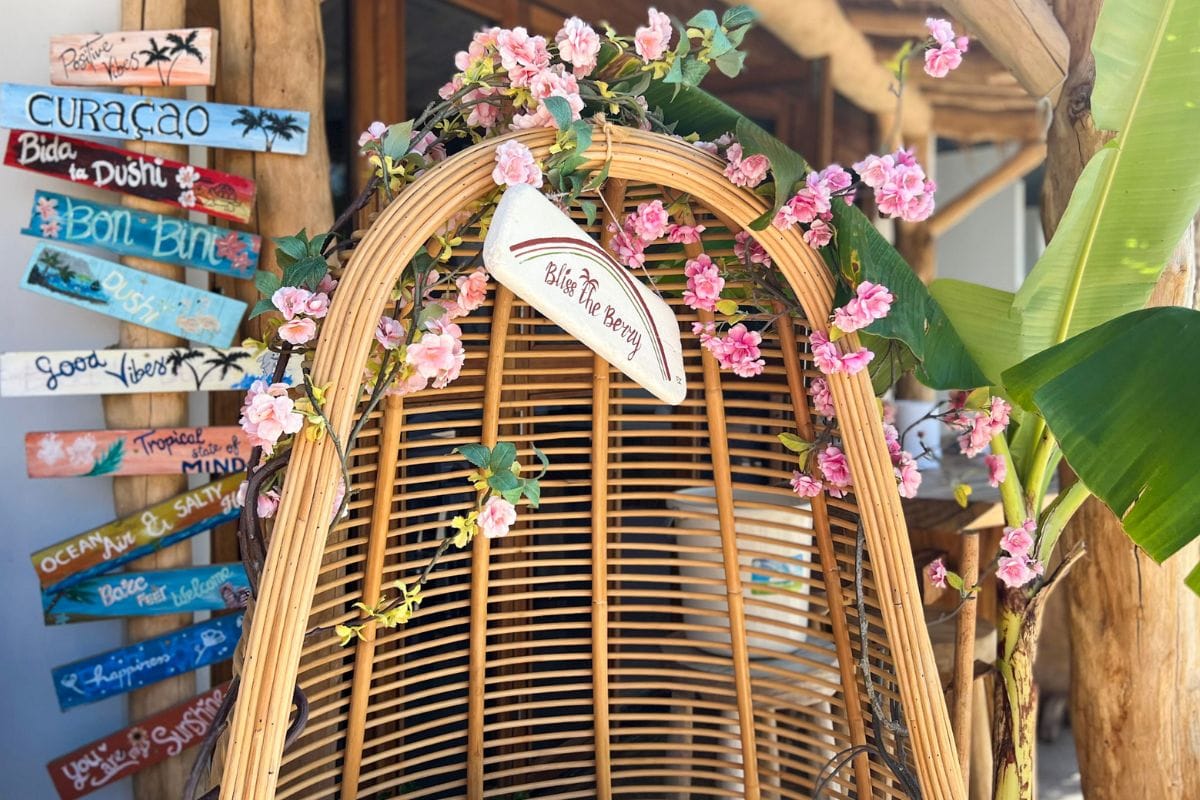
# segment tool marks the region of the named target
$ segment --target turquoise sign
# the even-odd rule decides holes
[[[234,339],[246,307],[245,303],[108,261],[43,244],[34,251],[21,284],[24,289],[146,327],[217,347],[227,347]]]
[[[36,191],[29,223],[21,233],[57,242],[104,248],[118,254],[146,258],[245,279],[251,278],[258,264],[261,241],[258,235],[193,222],[177,217],[155,214],[117,205],[104,204],[53,192]]]
[[[46,624],[58,624],[118,617],[236,609],[244,607],[250,595],[250,588],[244,565],[232,563],[156,571],[111,573],[86,579],[62,590],[42,592]]]
[[[219,617],[126,647],[110,651],[55,668],[52,673],[59,704],[62,710],[118,695],[230,658],[241,634],[244,611]]]
[[[310,115],[306,112],[212,103],[200,103],[177,99],[5,83],[0,86],[0,127],[66,134],[301,155],[307,151]]]

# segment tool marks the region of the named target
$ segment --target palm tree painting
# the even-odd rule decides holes
[[[159,77],[162,85],[167,85],[169,72],[164,76],[162,64],[166,63],[174,65],[170,58],[170,48],[166,45],[159,46],[154,37],[150,37],[149,41],[150,45],[148,49],[142,50],[138,53],[147,57],[146,65],[156,64]]]
[[[260,130],[264,136],[265,150],[271,153],[274,143],[280,138],[289,142],[294,136],[305,132],[294,114],[282,114],[264,109],[257,110],[244,107],[240,109],[231,124],[244,128],[242,135],[244,138],[254,131]]]
[[[177,348],[169,353],[167,357],[167,362],[171,369],[171,374],[176,377],[179,373],[181,368],[186,366],[193,376],[197,390],[199,390],[203,380],[189,362],[194,359],[204,356],[201,350],[182,348]]]
[[[195,46],[195,42],[200,31],[194,28],[185,38],[175,33],[169,33],[165,36],[171,45],[170,50],[172,57],[164,85],[169,85],[171,77],[171,73],[176,63],[182,56],[189,55],[193,57],[202,64],[204,60],[204,56],[201,50]]]
[[[249,353],[242,351],[228,351],[224,352],[215,350],[213,356],[205,360],[205,364],[211,366],[205,373],[205,377],[215,370],[220,369],[219,379],[224,380],[231,370],[235,370],[240,373],[244,371],[239,362],[249,357]]]

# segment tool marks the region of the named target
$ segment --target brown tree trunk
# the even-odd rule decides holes
[[[1091,800],[1115,800],[1133,797],[1200,798],[1200,623],[1200,600],[1183,585],[1184,572],[1195,563],[1200,546],[1193,545],[1161,567],[1142,554],[1125,535],[1118,520],[1099,501],[1089,500],[1063,533],[1063,552],[1082,540],[1088,549],[1068,579],[1069,620],[1071,644],[1071,712],[1084,794]],[[1101,0],[1055,0],[1056,12],[1071,42],[1071,68],[1049,132],[1049,151],[1043,203],[1043,221],[1049,238],[1062,215],[1080,171],[1108,137],[1094,129],[1089,107],[1095,71],[1089,49]],[[1156,290],[1159,303],[1182,303],[1194,298],[1195,246],[1181,248]]]

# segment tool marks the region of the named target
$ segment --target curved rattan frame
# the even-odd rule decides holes
[[[245,637],[240,692],[232,718],[220,795],[225,800],[248,800],[274,797],[305,632],[329,528],[329,518],[340,468],[335,448],[329,436],[315,443],[299,437],[293,451],[252,624]],[[958,800],[965,796],[944,699],[923,617],[902,510],[871,384],[865,372],[829,376],[845,450],[855,476],[855,493],[872,561],[883,621],[891,642],[896,676],[909,727],[915,763],[926,798]],[[353,424],[363,372],[379,317],[405,265],[453,211],[491,190],[495,147],[514,138],[528,145],[540,160],[548,157],[554,131],[538,130],[490,139],[457,155],[425,174],[382,212],[356,250],[353,267],[344,278],[328,316],[313,368],[313,383],[330,387],[328,413],[334,432],[345,438]],[[766,210],[766,200],[748,190],[734,187],[723,176],[721,162],[680,140],[625,128],[608,128],[584,154],[587,168],[595,169],[611,158],[610,177],[655,182],[687,193],[744,228]],[[782,232],[770,227],[755,234],[789,282],[815,330],[825,330],[835,287],[821,258],[805,244],[797,230]],[[476,537],[474,557],[486,565],[488,539]],[[482,765],[468,765],[480,781],[467,796],[481,798]]]

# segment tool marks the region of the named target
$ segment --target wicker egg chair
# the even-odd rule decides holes
[[[786,487],[795,458],[778,444],[777,433],[814,431],[804,386],[816,373],[807,356],[807,328],[825,329],[833,291],[830,274],[797,232],[755,232],[793,288],[810,320],[773,326],[763,344],[767,372],[749,381],[722,372],[689,331],[698,314],[667,293],[683,331],[688,396],[677,408],[660,403],[501,286],[491,285],[488,303],[464,324],[467,366],[450,388],[387,400],[352,452],[350,515],[328,526],[339,467],[331,440],[296,443],[240,670],[242,684],[229,731],[220,796],[226,800],[261,798],[809,798],[828,759],[857,745],[896,750],[894,732],[875,719],[860,665],[868,661],[879,707],[903,714],[909,742],[896,757],[913,768],[925,798],[964,798],[948,717],[918,599],[914,570],[876,401],[866,374],[829,380],[856,487],[853,497],[802,502]],[[378,318],[404,265],[450,216],[494,188],[490,174],[501,137],[472,147],[429,171],[378,215],[352,256],[324,327],[313,370],[315,385],[327,386],[333,430],[344,438],[358,414],[361,379]],[[514,441],[527,464],[535,444],[552,460],[539,510],[526,509],[508,537],[449,552],[426,585],[424,603],[412,622],[394,629],[367,629],[365,640],[343,648],[331,634],[305,638],[310,627],[357,619],[356,600],[374,604],[395,580],[412,580],[433,554],[449,517],[473,506],[466,465],[450,449],[477,442]],[[663,192],[689,195],[710,255],[729,254],[733,235],[765,211],[765,200],[724,180],[721,162],[676,139],[628,129],[609,129],[585,153],[592,170],[611,158],[609,202],[618,215]],[[907,794],[875,750],[863,747],[822,791],[823,798],[900,798]],[[682,284],[678,247],[664,244],[648,250],[648,275],[664,286]],[[304,735],[283,752],[297,680],[311,703]],[[544,160],[555,136],[544,129],[515,135]],[[855,556],[860,529],[865,531],[866,556]]]

